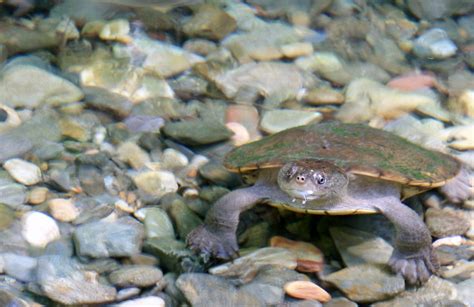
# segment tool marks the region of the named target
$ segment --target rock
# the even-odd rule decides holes
[[[265,112],[262,118],[260,125],[262,130],[270,134],[272,134],[294,127],[304,125],[321,121],[323,117],[321,113],[317,112],[313,112],[294,110],[290,110],[282,109],[280,110],[273,110]]]
[[[309,243],[299,241],[295,241],[287,239],[283,237],[277,236],[273,236],[270,241],[270,246],[275,247],[285,248],[296,254],[297,258],[297,265],[296,269],[301,272],[318,272],[322,271],[324,263],[324,257],[321,251],[315,246]]]
[[[83,88],[85,96],[84,100],[89,107],[100,110],[105,112],[110,113],[120,118],[123,118],[129,115],[133,107],[133,103],[126,97],[99,87],[85,87]]]
[[[337,297],[339,298],[334,298],[332,299],[328,302],[324,304],[324,307],[355,307],[359,306],[355,303],[343,297]]]
[[[124,301],[130,298],[137,297],[140,293],[141,292],[140,288],[134,287],[128,287],[130,288],[125,288],[117,291],[116,301]]]
[[[34,108],[43,105],[57,105],[82,100],[83,94],[80,89],[70,82],[55,75],[47,71],[31,65],[13,65],[3,69],[0,73],[1,78],[0,85],[0,100],[12,107],[17,107]],[[25,88],[31,89],[28,91],[21,90]]]
[[[292,281],[284,285],[284,289],[287,295],[296,298],[301,299],[314,300],[325,303],[331,300],[330,294],[323,289],[317,285],[309,281]]]
[[[254,27],[250,32],[238,33],[230,35],[222,42],[222,45],[231,51],[234,56],[238,59],[240,63],[247,63],[253,60],[260,61],[267,61],[279,59],[283,56],[280,48],[284,45],[296,42],[300,40],[298,33],[293,28],[281,23],[274,22],[276,23],[266,23],[258,27]]]
[[[455,297],[467,305],[472,304],[473,301],[474,303],[474,294],[472,290],[474,286],[474,278],[471,278],[464,281],[457,284],[456,283],[457,297]]]
[[[42,187],[36,187],[32,189],[31,189],[28,194],[28,200],[27,198],[28,203],[29,203],[33,205],[37,205],[42,203],[46,201],[48,197],[50,192],[48,188]]]
[[[279,304],[283,302],[284,298],[284,292],[282,288],[273,285],[262,283],[255,282],[251,282],[240,287],[241,291],[248,293],[256,298],[265,304],[265,306],[271,306]]]
[[[214,52],[218,49],[216,43],[213,42],[208,40],[202,39],[197,39],[189,39],[183,44],[183,48],[188,51],[202,56],[206,56]]]
[[[219,122],[213,121],[206,121],[197,119],[195,120],[189,120],[177,122],[169,122],[165,124],[163,131],[167,136],[185,144],[193,146],[210,144],[226,140],[230,138],[232,134],[224,125]]]
[[[22,121],[21,120],[17,112],[13,109],[8,107],[9,106],[1,105],[0,103],[0,133],[7,131],[12,128],[20,125]]]
[[[117,41],[123,43],[129,43],[132,41],[132,37],[130,37],[130,25],[128,20],[124,19],[117,19],[111,20],[106,22],[100,30],[99,37],[103,40],[108,40]]]
[[[366,264],[349,267],[331,274],[325,277],[324,280],[334,285],[346,295],[350,299],[359,303],[373,302],[387,299],[395,296],[405,289],[405,284],[404,279],[400,276],[391,274],[388,269],[384,269],[380,266]]]
[[[199,6],[192,18],[183,25],[183,31],[187,36],[194,37],[201,37],[216,40],[220,40],[236,29],[236,21],[229,14],[215,6],[204,4]]]
[[[251,138],[249,133],[247,129],[242,124],[235,122],[229,122],[225,124],[226,128],[232,131],[233,135],[231,138],[232,143],[236,146],[239,146],[249,142]]]
[[[143,265],[130,265],[121,268],[111,273],[108,278],[113,285],[120,287],[134,287],[134,286],[142,288],[152,286],[159,282],[163,276],[162,271],[156,267]]]
[[[450,57],[456,54],[457,48],[455,44],[450,40],[446,32],[439,28],[433,28],[424,33],[419,37],[415,41],[413,50],[416,55],[421,58],[433,59],[445,59]]]
[[[454,284],[450,282],[434,276],[433,276],[421,287],[420,287],[405,291],[393,299],[378,303],[373,305],[374,307],[405,306],[411,306],[422,305],[431,306],[435,305],[442,306],[462,306],[459,304],[453,304],[452,301],[456,296],[456,288]]]
[[[131,142],[125,142],[120,144],[117,149],[117,153],[118,159],[122,161],[127,163],[135,169],[139,169],[143,167],[150,162],[150,158],[147,152],[135,143]]]
[[[0,185],[0,199],[2,199],[2,203],[8,206],[13,209],[17,208],[26,203],[27,198],[27,194],[25,186],[18,184],[12,183],[4,184]]]
[[[157,116],[137,115],[133,115],[126,118],[124,122],[128,129],[133,132],[148,132],[155,133],[159,132],[162,127],[164,126],[165,122],[163,118]]]
[[[461,93],[459,97],[455,100],[454,107],[452,107],[456,110],[459,110],[459,113],[466,115],[472,118],[474,118],[474,90],[470,90],[468,89]]]
[[[186,245],[184,242],[176,240],[172,238],[167,237],[155,238],[147,239],[144,246],[144,251],[154,255],[160,259],[160,265],[167,270],[176,272],[180,272],[192,269],[192,264],[190,259],[193,253],[188,249],[187,250]]]
[[[187,236],[191,231],[197,227],[202,224],[202,220],[197,215],[197,214],[192,211],[181,199],[175,199],[172,203],[168,211],[176,226],[177,231],[180,239],[185,240]]]
[[[406,2],[409,9],[413,14],[419,18],[424,19],[431,20],[443,18],[448,18],[453,15],[463,15],[463,14],[473,10],[472,5],[472,1],[468,0],[436,0],[432,1],[420,0],[410,0]]]
[[[250,140],[257,140],[260,136],[259,127],[258,129],[259,121],[259,115],[258,111],[255,106],[249,105],[229,105],[226,110],[225,119],[226,125],[232,123],[236,123],[240,124],[245,127],[250,137]],[[228,128],[234,132],[234,137],[236,136],[236,132],[228,127]]]
[[[472,129],[474,129],[474,124],[465,125],[453,126],[442,130],[439,134],[440,139],[448,143],[448,146],[454,149],[461,150],[470,150],[474,149],[474,136],[472,133]]]
[[[104,222],[100,221],[83,224],[75,229],[73,236],[77,254],[81,256],[87,256],[95,258],[108,257],[128,257],[140,253],[144,234],[143,225],[132,218],[128,217],[123,217],[114,222]]]
[[[146,210],[144,222],[145,230],[147,239],[154,238],[154,237],[159,238],[166,237],[171,238],[175,238],[175,234],[174,230],[173,225],[170,218],[166,212],[162,209],[157,207],[153,207],[151,208],[147,208]]]
[[[203,165],[199,168],[199,174],[205,179],[211,182],[220,186],[231,187],[237,186],[240,182],[239,176],[229,171],[220,163],[211,161]]]
[[[14,278],[23,282],[31,282],[35,280],[36,276],[37,260],[34,258],[26,256],[10,253],[6,253],[4,254],[0,254],[0,258],[2,258],[3,262],[3,271],[8,275]]]
[[[21,221],[22,223],[22,228],[21,233],[24,239],[32,246],[40,248],[44,248],[49,243],[60,238],[60,234],[58,226],[54,220],[50,217],[40,212],[35,211],[31,211],[24,214]]]
[[[172,148],[168,148],[163,151],[161,158],[161,163],[163,164],[163,168],[167,169],[168,170],[174,170],[181,169],[188,165],[189,164],[189,160],[186,155]]]
[[[33,185],[38,183],[42,180],[42,176],[41,171],[38,166],[32,163],[19,159],[11,159],[4,162],[3,166],[8,172],[16,181],[25,185]]]
[[[194,306],[231,306],[235,305],[246,306],[263,306],[263,303],[248,293],[243,291],[239,291],[231,284],[223,278],[221,277],[200,273],[187,273],[180,275],[176,282],[177,287],[181,290],[188,301]]]
[[[209,272],[214,275],[225,277],[230,277],[237,278],[243,282],[251,280],[260,269],[265,266],[270,265],[292,269],[295,269],[297,265],[296,259],[296,255],[284,248],[269,247],[265,248],[261,248],[254,252],[236,259],[232,261],[209,269]]]
[[[300,56],[307,56],[313,53],[314,49],[312,44],[307,42],[298,42],[294,43],[288,44],[281,46],[281,51],[284,56],[288,58],[296,58]]]
[[[95,272],[79,270],[79,265],[71,259],[61,256],[42,256],[38,262],[37,281],[45,295],[52,300],[67,305],[75,305],[100,304],[110,302],[114,300],[116,296],[116,290],[115,288],[99,282],[99,275]]]
[[[351,82],[346,89],[346,101],[336,114],[336,118],[344,122],[362,122],[370,120],[376,116],[388,119],[394,119],[412,111],[423,105],[436,105],[437,103],[433,98],[421,94],[413,93],[409,93],[389,88],[379,83],[369,79],[358,79]]]
[[[461,235],[465,233],[469,230],[470,226],[470,222],[462,213],[462,211],[457,211],[442,209],[429,208],[425,214],[425,219],[427,226],[431,233],[435,237],[445,237],[455,235]]]
[[[346,84],[351,78],[349,72],[346,70],[344,61],[339,58],[335,53],[323,52],[316,52],[311,55],[299,58],[294,61],[295,65],[304,70],[316,73],[329,80],[336,82],[340,84]]]
[[[48,202],[48,207],[51,214],[55,219],[64,222],[70,222],[74,220],[79,216],[80,212],[71,199],[63,199],[57,198],[55,199],[50,199]]]
[[[454,267],[449,267],[441,272],[440,276],[447,280],[453,281],[455,282],[459,281],[463,281],[470,278],[472,275],[474,271],[474,261],[469,261],[461,260],[454,265]]]
[[[329,87],[322,87],[320,88],[312,89],[307,92],[303,97],[303,101],[308,104],[312,105],[331,104],[343,104],[345,97],[340,92],[333,89]]]
[[[146,171],[141,173],[140,173],[133,178],[134,182],[139,189],[143,192],[154,197],[161,197],[166,194],[176,192],[178,189],[178,185],[175,177],[173,173],[166,171]]]
[[[149,296],[147,297],[134,299],[132,300],[128,300],[115,305],[115,306],[120,307],[152,307],[150,306],[157,307],[165,307],[165,301],[161,298],[157,296]]]
[[[347,227],[331,227],[329,230],[336,246],[346,266],[351,266],[368,263],[377,264],[387,264],[393,250],[393,247],[383,239],[370,233]]]
[[[0,142],[5,145],[0,147],[0,162],[16,157],[21,156],[31,150],[33,146],[32,142],[27,138],[23,136],[18,136],[10,132],[0,134]]]
[[[396,77],[390,80],[387,84],[387,86],[396,89],[407,91],[413,91],[428,88],[436,87],[440,86],[435,76],[425,73],[413,72],[415,73],[410,73]]]

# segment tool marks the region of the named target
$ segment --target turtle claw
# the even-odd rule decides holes
[[[462,167],[458,175],[447,182],[445,185],[440,187],[440,191],[448,198],[448,200],[454,203],[458,203],[463,201],[469,198],[472,194],[472,186],[469,171],[464,167]]]
[[[433,274],[438,270],[439,265],[430,247],[419,252],[417,255],[403,255],[395,249],[388,263],[394,273],[400,273],[410,285],[420,285],[425,283],[430,277]]]
[[[200,225],[188,234],[186,241],[187,245],[193,250],[207,257],[212,257],[225,260],[238,257],[238,246],[235,234],[233,233],[221,233],[217,234],[210,230],[204,225]]]

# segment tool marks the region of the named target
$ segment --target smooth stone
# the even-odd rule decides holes
[[[314,49],[312,44],[307,42],[298,42],[294,43],[288,44],[281,46],[281,51],[284,56],[288,58],[295,58],[301,56],[307,56],[313,53]]]
[[[41,144],[40,144],[33,149],[32,153],[40,159],[40,160],[45,161],[56,159],[61,157],[65,150],[63,145],[61,143],[51,142],[45,142]]]
[[[255,282],[251,282],[239,288],[240,290],[248,293],[257,298],[267,306],[271,306],[279,304],[283,302],[284,298],[284,292],[282,288],[273,285],[262,283]]]
[[[71,199],[65,199],[58,198],[54,199],[49,199],[48,204],[49,211],[54,218],[59,221],[64,222],[70,222],[74,220],[79,216],[80,212]]]
[[[161,297],[155,296],[147,296],[149,297],[139,298],[122,302],[118,304],[113,305],[115,306],[120,307],[165,307],[165,302]]]
[[[272,134],[294,127],[299,126],[306,125],[310,123],[315,123],[321,121],[323,117],[321,113],[317,112],[313,112],[294,110],[289,110],[284,109],[280,110],[273,110],[265,112],[261,120],[260,125],[262,130],[270,134]]]
[[[441,209],[429,208],[425,214],[425,220],[428,228],[433,236],[438,238],[442,237],[446,237],[454,235],[462,235],[466,233],[470,228],[471,224],[468,218],[464,215],[462,211],[457,211],[445,209]]]
[[[126,163],[127,163],[135,169],[139,169],[143,167],[151,161],[148,153],[143,149],[135,143],[131,142],[124,142],[118,146],[117,151],[118,159]]]
[[[232,123],[238,123],[245,127],[249,134],[251,140],[255,140],[259,138],[260,134],[259,127],[258,128],[260,116],[258,111],[256,107],[252,105],[245,105],[238,104],[234,105],[228,105],[225,116],[225,121],[227,124]]]
[[[141,251],[144,235],[143,225],[131,217],[123,217],[114,222],[106,222],[98,221],[80,225],[74,232],[73,237],[77,254],[81,256],[87,256],[95,258],[110,257],[128,257],[137,254]]]
[[[463,259],[463,260],[459,261],[452,266],[447,267],[449,268],[443,270],[440,274],[441,277],[447,280],[455,282],[462,281],[463,281],[473,276],[474,270],[474,261],[467,261]]]
[[[242,281],[250,281],[262,267],[269,265],[291,269],[295,269],[297,265],[296,255],[284,248],[267,247],[259,249],[245,256],[240,257],[232,261],[218,266],[212,267],[209,271],[211,274],[224,277],[230,277],[238,279]]]
[[[344,103],[344,99],[345,99],[344,95],[340,93],[340,92],[329,87],[322,87],[310,90],[304,95],[303,100],[306,103],[311,105],[334,104],[340,104]]]
[[[2,258],[3,264],[3,272],[12,277],[23,282],[29,282],[34,281],[36,277],[36,273],[37,261],[35,258],[27,256],[10,253],[6,253],[4,254],[0,254],[0,258]]]
[[[145,171],[133,177],[134,182],[139,189],[145,193],[152,196],[157,197],[161,197],[168,193],[173,193],[178,190],[178,186],[175,175],[173,173],[166,171]]]
[[[350,299],[356,302],[361,303],[373,302],[388,299],[397,295],[405,289],[405,281],[401,276],[395,275],[388,270],[376,265],[367,264],[350,267],[343,269],[324,277],[324,280],[334,285],[346,295]]]
[[[467,305],[472,304],[473,301],[474,303],[474,291],[472,291],[474,288],[474,279],[472,276],[471,278],[456,284],[457,296],[456,298],[458,299]]]
[[[183,48],[188,51],[197,54],[204,56],[206,56],[213,52],[217,51],[217,46],[215,42],[208,40],[202,39],[196,38],[198,39],[189,39],[183,44]]]
[[[472,4],[472,0],[409,0],[405,3],[412,14],[421,19],[433,20],[443,18],[448,18],[453,15],[462,15],[470,11],[473,11]]]
[[[7,106],[0,104],[0,133],[7,131],[12,128],[20,125],[22,121],[19,116],[17,112],[13,109]]]
[[[0,186],[0,198],[2,203],[8,206],[13,209],[17,208],[26,203],[27,197],[27,191],[25,186],[14,183],[3,185]]]
[[[178,198],[172,202],[170,207],[168,211],[176,226],[177,233],[181,239],[185,240],[187,236],[191,231],[197,227],[202,224],[201,218],[189,208],[185,202]]]
[[[310,300],[314,300],[325,303],[331,300],[331,295],[322,288],[314,283],[310,281],[292,281],[285,284],[284,287],[286,294],[294,298]]]
[[[414,48],[413,50],[416,55],[421,58],[436,59],[445,59],[450,57],[456,54],[457,47],[449,38],[447,33],[443,30],[439,28],[434,28],[429,30],[424,33],[414,41]]]
[[[145,241],[144,247],[144,251],[154,255],[160,259],[160,266],[169,271],[178,272],[186,271],[187,268],[189,270],[190,260],[193,254],[191,250],[187,249],[186,245],[183,241],[179,241],[172,238],[164,237],[159,238],[152,238]]]
[[[156,207],[147,208],[145,214],[144,222],[146,237],[147,239],[154,238],[160,238],[164,237],[175,238],[175,233],[173,225],[171,220],[166,211],[160,208]]]
[[[0,71],[1,78],[0,85],[0,101],[4,102],[12,107],[17,107],[34,108],[43,105],[53,105],[53,106],[70,102],[80,101],[83,97],[82,91],[76,86],[70,82],[55,75],[47,71],[37,67],[29,65],[14,65]],[[31,89],[24,92],[25,88]]]
[[[8,132],[0,134],[0,142],[4,145],[0,147],[0,162],[16,157],[21,156],[29,151],[33,148],[33,143],[27,138],[23,136],[18,136],[8,131]]]
[[[176,282],[177,287],[181,290],[188,301],[194,306],[231,306],[235,305],[244,306],[263,306],[264,304],[250,294],[244,291],[239,291],[224,278],[207,274],[199,273],[187,273],[180,275]]]
[[[329,80],[342,84],[346,84],[348,79],[350,79],[350,75],[344,62],[339,56],[334,53],[330,52],[322,52],[318,51],[308,56],[302,56],[295,60],[295,65],[305,71],[313,72]]]
[[[217,7],[212,5],[202,4],[197,9],[197,10],[191,19],[186,22],[182,27],[184,34],[191,37],[201,37],[213,40],[220,40],[236,29],[236,21],[229,14]]]
[[[124,123],[130,131],[135,132],[148,132],[155,133],[159,132],[164,125],[166,121],[161,117],[157,116],[139,115],[131,115],[124,120]]]
[[[456,100],[456,104],[455,108],[459,110],[460,113],[468,116],[472,118],[474,118],[474,90],[470,89],[466,89],[468,90],[463,91],[460,95]]]
[[[367,263],[378,264],[387,264],[394,248],[382,238],[374,235],[374,234],[348,227],[331,227],[329,230],[332,238],[346,266],[353,266]]]
[[[222,123],[214,121],[206,121],[197,119],[195,120],[188,120],[177,122],[169,122],[165,124],[163,131],[167,136],[185,144],[193,146],[210,144],[226,140],[230,138],[232,134]]]
[[[133,107],[133,103],[126,97],[103,88],[97,87],[84,87],[83,90],[85,94],[84,100],[87,106],[96,109],[112,114],[120,118],[123,118],[127,116],[131,113]]]
[[[342,297],[337,297],[339,298],[334,298],[332,299],[328,302],[324,304],[324,307],[356,307],[359,305],[351,301],[346,298]]]
[[[51,242],[60,238],[60,233],[59,228],[55,220],[43,213],[35,211],[31,211],[24,214],[21,221],[22,223],[22,228],[21,233],[24,239],[30,244],[35,247],[43,248]]]
[[[132,41],[132,37],[129,36],[130,32],[130,24],[128,20],[124,19],[117,19],[111,20],[106,22],[100,30],[99,33],[99,37],[103,40],[107,40],[116,41],[124,43],[129,43]]]
[[[231,131],[232,131],[233,135],[231,138],[232,143],[236,146],[239,146],[249,142],[251,138],[249,133],[247,129],[242,124],[234,122],[228,122],[224,125]]]
[[[411,289],[399,294],[396,298],[378,303],[372,305],[375,307],[389,307],[393,306],[397,307],[410,306],[417,306],[421,305],[430,306],[463,306],[460,304],[453,304],[452,302],[456,297],[456,285],[450,282],[434,276],[432,276],[423,286]]]
[[[3,167],[16,181],[25,185],[33,185],[38,183],[42,180],[42,176],[40,168],[34,164],[30,162],[20,159],[11,159],[4,162]]]
[[[419,107],[424,105],[428,105],[432,106],[438,104],[434,98],[421,94],[402,91],[390,88],[378,82],[368,79],[355,79],[346,87],[346,98],[345,102],[337,112],[336,118],[344,122],[361,122],[368,121],[377,116],[383,118],[390,119],[394,119],[413,111]]]
[[[176,150],[172,148],[167,148],[162,153],[160,161],[164,168],[168,170],[174,170],[183,168],[189,164],[189,160],[187,156],[177,150]]]
[[[136,297],[140,294],[141,290],[140,288],[135,287],[131,287],[129,288],[125,288],[117,291],[116,301],[124,301],[130,298]]]
[[[8,206],[4,204],[0,204],[0,231],[4,230],[9,228],[15,220],[15,212]]]
[[[45,295],[52,300],[67,305],[101,304],[111,302],[115,300],[117,292],[115,288],[100,282],[99,275],[95,272],[79,270],[79,264],[69,258],[61,256],[43,256],[38,260],[37,281]]]
[[[317,247],[312,244],[306,242],[298,241],[294,241],[283,237],[277,236],[273,236],[270,241],[270,246],[274,247],[278,247],[285,248],[291,251],[296,254],[297,258],[297,265],[296,269],[301,272],[319,272],[323,270],[324,262],[324,256],[322,252]]]
[[[139,265],[128,265],[130,266],[125,266],[111,273],[108,278],[113,285],[120,287],[138,287],[142,288],[147,287],[154,285],[162,279],[163,275],[161,270],[153,266]]]
[[[68,116],[69,117],[65,117],[61,118],[59,122],[60,127],[62,135],[69,138],[82,143],[89,141],[92,137],[92,133],[90,129],[91,127],[76,117]]]
[[[472,132],[474,128],[474,124],[468,124],[464,125],[461,125],[449,127],[444,129],[439,133],[439,137],[444,141],[448,143],[448,146],[456,150],[465,151],[474,149],[474,135]]]
[[[211,161],[199,167],[199,174],[205,179],[215,184],[220,186],[231,187],[237,186],[240,182],[239,176],[229,171],[220,163]]]
[[[170,81],[169,84],[178,97],[184,99],[188,99],[200,96],[207,95],[208,91],[209,82],[203,78],[199,76],[192,74],[193,73],[187,74],[186,73]]]

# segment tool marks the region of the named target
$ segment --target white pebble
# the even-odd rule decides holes
[[[41,175],[41,171],[38,166],[32,163],[19,159],[10,159],[5,162],[3,166],[7,171],[16,181],[25,185],[32,185],[36,184],[41,181],[42,177]]]
[[[70,222],[74,220],[79,216],[80,212],[71,199],[64,199],[58,198],[56,199],[52,199],[48,201],[48,205],[50,213],[57,220],[64,222]]]
[[[175,177],[173,173],[166,171],[149,171],[138,174],[134,177],[134,181],[137,187],[144,192],[151,195],[160,197],[167,193],[176,192],[178,188],[178,185]]]
[[[148,297],[135,299],[133,300],[129,300],[116,305],[114,306],[121,307],[164,307],[165,303],[163,299],[159,297],[154,296],[150,296]]]
[[[189,164],[189,159],[182,153],[176,150],[171,148],[168,148],[164,150],[161,158],[164,168],[171,170],[178,169],[180,169],[184,167]]]
[[[60,238],[60,234],[58,226],[52,218],[45,214],[35,211],[27,212],[22,218],[22,230],[21,232],[24,239],[30,244],[35,247],[43,248],[49,243]]]

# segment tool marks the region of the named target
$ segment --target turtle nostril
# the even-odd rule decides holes
[[[299,183],[304,183],[305,181],[305,177],[303,176],[296,176],[296,182]]]

